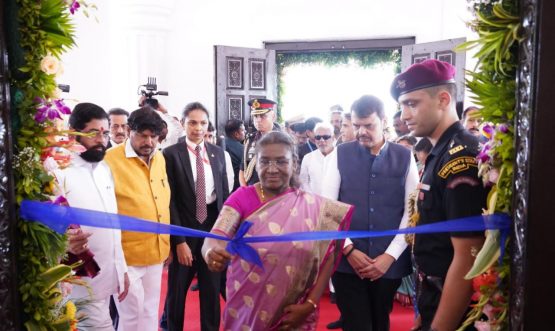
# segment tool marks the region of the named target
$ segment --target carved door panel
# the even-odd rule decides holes
[[[451,63],[457,69],[455,78],[457,86],[457,101],[464,101],[465,79],[464,73],[466,61],[466,52],[455,52],[454,48],[466,41],[466,38],[457,38],[455,39],[451,39],[433,42],[417,44],[402,46],[402,61],[401,66],[403,71],[412,64],[421,62],[428,59],[435,59]]]
[[[257,98],[267,98],[276,101],[277,91],[277,77],[275,55],[275,50],[245,48],[241,47],[220,46],[215,47],[216,115],[216,126],[219,136],[223,135],[226,122],[230,119],[239,119],[244,121],[247,128],[251,123],[250,110],[247,104],[249,100]]]

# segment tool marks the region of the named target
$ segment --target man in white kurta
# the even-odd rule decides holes
[[[108,116],[103,109],[95,105],[87,103],[81,103],[76,106],[70,118],[70,125],[77,131],[95,135],[90,137],[79,137],[79,141],[88,151],[74,156],[71,166],[53,171],[62,194],[67,200],[70,207],[74,207],[112,213],[117,213],[117,206],[112,175],[108,166],[102,161],[109,138]],[[90,288],[83,286],[74,285],[69,298],[74,301],[87,300],[83,305],[78,305],[80,313],[84,313],[86,318],[78,323],[78,330],[113,330],[112,322],[109,311],[110,295],[119,293],[119,299],[124,300],[129,285],[127,277],[127,267],[124,257],[121,242],[121,231],[117,229],[107,229],[84,226],[80,228],[69,230],[70,252],[74,249],[77,255],[81,251],[88,249],[94,254],[94,259],[101,269],[94,278],[86,277],[82,278]],[[81,237],[88,236],[87,241],[78,248],[72,244],[75,237]]]
[[[321,195],[323,178],[327,164],[333,153],[335,152],[334,143],[333,127],[327,123],[318,123],[314,129],[316,144],[318,149],[307,154],[302,161],[300,174],[301,188],[306,191],[316,194]]]

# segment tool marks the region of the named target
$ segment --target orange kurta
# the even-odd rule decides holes
[[[111,169],[114,179],[115,190],[119,214],[135,217],[166,224],[170,224],[170,198],[171,194],[167,179],[165,161],[163,156],[158,150],[150,161],[150,167],[138,157],[126,157],[125,148],[126,142],[121,145],[108,150],[105,159]],[[161,263],[169,256],[169,235],[161,235],[126,231],[122,231],[122,245],[126,261],[129,266],[147,266]]]

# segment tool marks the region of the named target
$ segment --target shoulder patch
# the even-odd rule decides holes
[[[447,184],[447,188],[452,189],[453,189],[459,185],[464,184],[466,184],[472,186],[476,186],[480,184],[480,182],[475,178],[468,176],[459,176],[461,177],[457,177],[452,180]]]
[[[471,167],[478,167],[477,161],[474,157],[468,156],[463,156],[454,159],[445,164],[438,173],[438,176],[445,179],[452,174],[456,174],[469,169]]]
[[[465,147],[461,146],[463,145],[459,145],[453,148],[448,151],[450,155],[452,155],[460,151],[464,150]]]

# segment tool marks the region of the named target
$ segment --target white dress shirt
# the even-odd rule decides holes
[[[111,172],[107,164],[103,162],[91,163],[84,160],[79,156],[75,156],[71,165],[67,168],[53,171],[63,195],[68,200],[69,206],[86,209],[112,213],[118,212],[113,179]],[[120,289],[124,290],[124,274],[128,271],[121,244],[121,230],[81,226],[83,231],[93,233],[88,239],[88,246],[101,270],[95,278],[83,277],[91,287],[95,299],[103,299],[118,292],[118,284]]]
[[[215,183],[209,159],[214,155],[208,155],[205,147],[204,140],[200,144],[204,167],[205,183],[206,201],[207,205],[213,203],[216,199]],[[195,187],[196,187],[197,176],[196,169],[196,164],[197,156],[195,151],[197,144],[194,143],[187,138],[186,139],[189,156]]]
[[[168,113],[157,112],[167,125],[168,132],[165,139],[159,143],[158,148],[163,149],[169,146],[176,144],[180,138],[184,136],[185,132],[180,122]]]
[[[336,154],[336,150],[335,148],[327,155],[325,155],[318,149],[305,155],[302,162],[300,174],[301,188],[305,191],[320,195],[322,194],[322,183],[324,179],[324,176],[329,160],[334,159],[337,165],[337,156],[333,157],[332,154]]]
[[[325,181],[322,186],[322,196],[330,199],[337,200],[339,195],[339,191],[341,182],[341,178],[337,164],[337,153],[335,153],[330,159],[324,175]],[[405,182],[405,206],[402,218],[398,229],[406,228],[408,224],[408,211],[409,195],[415,191],[419,180],[418,171],[414,157],[411,154],[409,170]],[[407,244],[405,240],[405,235],[400,234],[400,235],[395,236],[386,250],[385,253],[391,256],[397,260],[406,248]],[[351,240],[347,238],[345,241],[344,247],[352,244]],[[380,151],[390,142],[386,142]]]
[[[226,164],[226,171],[228,182],[228,189],[230,194],[233,189],[234,181],[235,176],[233,170],[232,161],[230,155],[227,151],[224,151]]]

